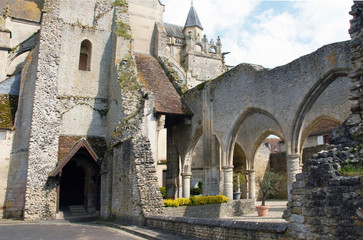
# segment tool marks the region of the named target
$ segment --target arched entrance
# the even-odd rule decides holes
[[[63,216],[70,216],[79,215],[96,212],[100,207],[100,168],[97,156],[85,139],[81,139],[51,174],[50,176],[58,178],[58,185],[57,189],[58,197],[57,212],[62,211],[65,215]]]

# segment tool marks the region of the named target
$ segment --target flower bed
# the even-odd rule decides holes
[[[184,206],[199,205],[203,204],[222,203],[227,202],[230,200],[228,198],[222,195],[218,195],[216,196],[205,196],[195,197],[191,197],[187,199],[186,198],[172,199],[165,199],[164,202],[165,207],[173,207]]]

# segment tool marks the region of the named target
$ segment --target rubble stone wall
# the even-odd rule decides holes
[[[337,148],[326,151],[322,151],[315,159],[307,161],[307,171],[296,176],[297,180],[293,185],[292,194],[292,201],[288,204],[288,208],[284,214],[284,218],[289,221],[288,228],[288,237],[296,239],[342,239],[346,240],[361,239],[363,231],[361,223],[361,209],[363,206],[361,198],[361,191],[363,188],[363,180],[362,176],[352,177],[343,177],[338,174],[336,170],[337,166],[341,160],[354,153],[348,146],[341,149]]]
[[[114,147],[113,154],[113,168],[112,191],[112,204],[111,217],[119,221],[137,224],[143,224],[144,217],[151,215],[159,215],[163,213],[164,208],[159,188],[157,186],[157,181],[156,172],[150,146],[150,142],[144,138],[136,138],[125,141],[116,147]]]
[[[228,239],[232,240],[243,239],[249,240],[254,239],[266,240],[279,239],[283,239],[286,229],[286,223],[277,223],[255,222],[249,222],[209,219],[187,218],[174,217],[154,216],[146,218],[146,226],[157,228],[177,233],[195,239]]]
[[[4,218],[22,218],[24,215],[24,206],[26,183],[28,154],[29,146],[30,127],[32,116],[33,94],[35,86],[37,66],[38,66],[38,58],[39,44],[31,51],[30,56],[31,60],[26,63],[22,75],[21,86],[19,94],[18,109],[16,114],[15,127],[13,138],[13,148],[10,157],[9,170],[7,180],[6,197],[5,201]]]
[[[55,182],[47,178],[49,174],[57,163],[57,157],[60,119],[59,106],[59,101],[57,98],[57,79],[61,46],[61,36],[62,22],[54,19],[59,10],[58,5],[49,3],[49,13],[45,14],[40,35],[37,75],[35,85],[34,100],[30,130],[29,151],[27,169],[24,219],[29,220],[54,218],[56,209],[56,193]]]

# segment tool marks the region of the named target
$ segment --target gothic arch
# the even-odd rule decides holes
[[[284,138],[275,132],[267,130],[260,134],[260,135],[255,142],[252,149],[253,149],[252,152],[251,161],[252,162],[248,163],[249,167],[249,169],[254,169],[255,157],[256,153],[258,149],[262,143],[268,136],[272,134],[277,136],[281,139],[283,140]]]
[[[311,132],[317,126],[323,121],[325,120],[339,124],[339,125],[343,123],[337,119],[330,116],[326,116],[322,115],[324,116],[320,116],[313,120],[311,124],[303,129],[302,130],[301,138],[300,143],[300,149],[302,150],[305,143]]]
[[[344,68],[342,69],[336,69],[332,70],[325,74],[322,78],[318,80],[304,98],[297,111],[295,119],[293,123],[293,128],[291,137],[292,141],[291,147],[292,153],[300,153],[302,129],[306,114],[308,113],[315,102],[319,98],[326,88],[336,80],[341,77],[346,77],[350,71],[350,69]]]
[[[182,162],[182,173],[191,172],[192,156],[195,148],[197,144],[203,133],[203,129],[200,127],[194,131],[191,138],[188,142],[188,144],[186,152]]]
[[[282,130],[281,125],[277,119],[270,113],[265,110],[257,108],[249,108],[244,111],[244,112],[240,114],[233,124],[225,139],[226,143],[225,145],[226,147],[226,158],[224,163],[223,161],[223,166],[231,166],[233,159],[234,144],[236,140],[237,136],[237,133],[247,120],[255,114],[260,114],[266,116],[270,118],[276,123],[277,127],[277,128]]]

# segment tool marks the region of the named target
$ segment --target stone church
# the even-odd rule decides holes
[[[199,181],[203,182],[203,195],[223,194],[232,199],[234,165],[243,168],[248,180],[248,198],[256,199],[255,180],[259,167],[257,150],[265,138],[273,134],[284,140],[286,152],[287,192],[291,189],[296,173],[301,171],[303,146],[311,132],[324,120],[342,124],[350,114],[348,95],[350,87],[349,73],[351,68],[349,41],[328,45],[287,65],[272,69],[266,69],[259,65],[242,64],[230,69],[225,63],[221,39],[217,36],[212,39],[203,34],[203,26],[192,4],[183,27],[163,22],[164,5],[159,0],[104,0],[70,1],[61,0],[27,1],[18,0],[8,5],[1,1],[3,12],[0,21],[0,58],[2,63],[0,67],[0,166],[0,205],[4,218],[19,218],[27,220],[52,219],[59,217],[63,210],[73,206],[83,206],[88,213],[99,213],[103,217],[141,223],[144,216],[163,214],[163,204],[159,186],[166,186],[168,196],[189,197],[191,188]],[[243,153],[243,163],[233,159],[238,149]]]

